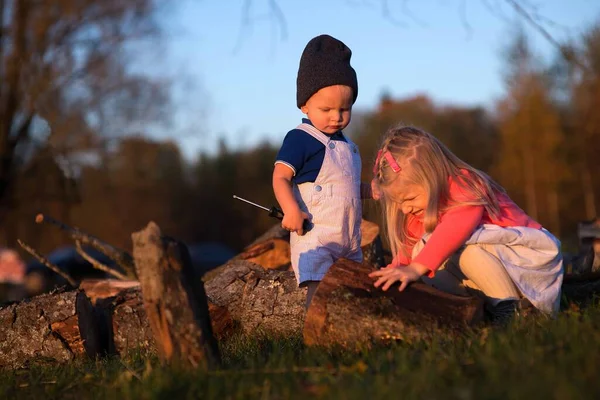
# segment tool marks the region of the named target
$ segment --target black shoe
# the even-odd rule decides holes
[[[503,326],[507,325],[517,313],[519,308],[520,300],[505,300],[498,303],[494,306],[487,306],[486,309],[488,316],[489,320],[492,325]]]

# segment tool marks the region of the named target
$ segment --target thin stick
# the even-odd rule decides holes
[[[87,261],[96,269],[103,271],[115,277],[120,280],[129,280],[128,277],[109,267],[103,264],[91,256],[83,249],[79,240],[76,240],[76,251]]]
[[[128,279],[136,279],[135,268],[133,259],[131,255],[125,251],[114,247],[89,234],[86,233],[77,228],[71,227],[53,218],[43,214],[38,214],[35,219],[38,224],[45,222],[55,226],[68,233],[74,241],[79,241],[84,244],[88,244],[115,261],[118,265],[122,267],[125,272]]]
[[[40,262],[47,267],[64,278],[72,287],[77,287],[78,285],[74,279],[55,265],[53,264],[35,250],[23,242],[19,238],[17,241],[20,246],[34,257]]]

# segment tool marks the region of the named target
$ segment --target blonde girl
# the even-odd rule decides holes
[[[396,282],[400,282],[399,290],[404,290],[409,283],[420,279],[437,288],[453,294],[464,295],[474,292],[483,296],[489,309],[498,313],[513,312],[520,299],[525,298],[541,311],[551,314],[558,310],[563,273],[560,243],[552,234],[531,218],[510,199],[503,188],[485,174],[462,161],[431,134],[412,126],[400,126],[389,130],[385,136],[374,166],[373,194],[383,202],[387,230],[391,249],[395,257],[390,265],[369,275],[375,279],[375,286],[386,290]]]

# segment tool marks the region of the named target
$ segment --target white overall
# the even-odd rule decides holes
[[[312,228],[303,237],[293,232],[290,237],[291,253],[291,263],[299,285],[306,281],[320,281],[333,263],[340,258],[347,258],[358,262],[362,262],[362,252],[360,247],[361,237],[360,227],[362,218],[362,210],[360,190],[361,161],[357,145],[347,138],[347,142],[332,139],[311,125],[303,123],[297,127],[321,142],[325,147],[324,161],[314,183],[308,182],[293,186],[294,195],[302,211],[308,213]]]
[[[490,224],[484,224],[473,232],[470,238],[466,241],[465,245],[483,245],[483,249],[489,252],[503,264],[508,274],[519,291],[538,309],[549,314],[554,314],[559,310],[562,281],[564,273],[562,255],[560,249],[560,241],[545,229],[539,229],[524,227],[502,227]],[[413,249],[413,258],[420,251],[431,234],[427,232]]]

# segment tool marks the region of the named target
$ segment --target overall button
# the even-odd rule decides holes
[[[315,191],[320,192],[322,189],[323,188],[319,185],[317,185],[314,187]]]
[[[335,144],[331,142],[329,144],[329,148],[332,149],[334,149],[335,148]]]
[[[357,149],[355,146],[353,149],[354,154],[355,153],[357,153]]]

